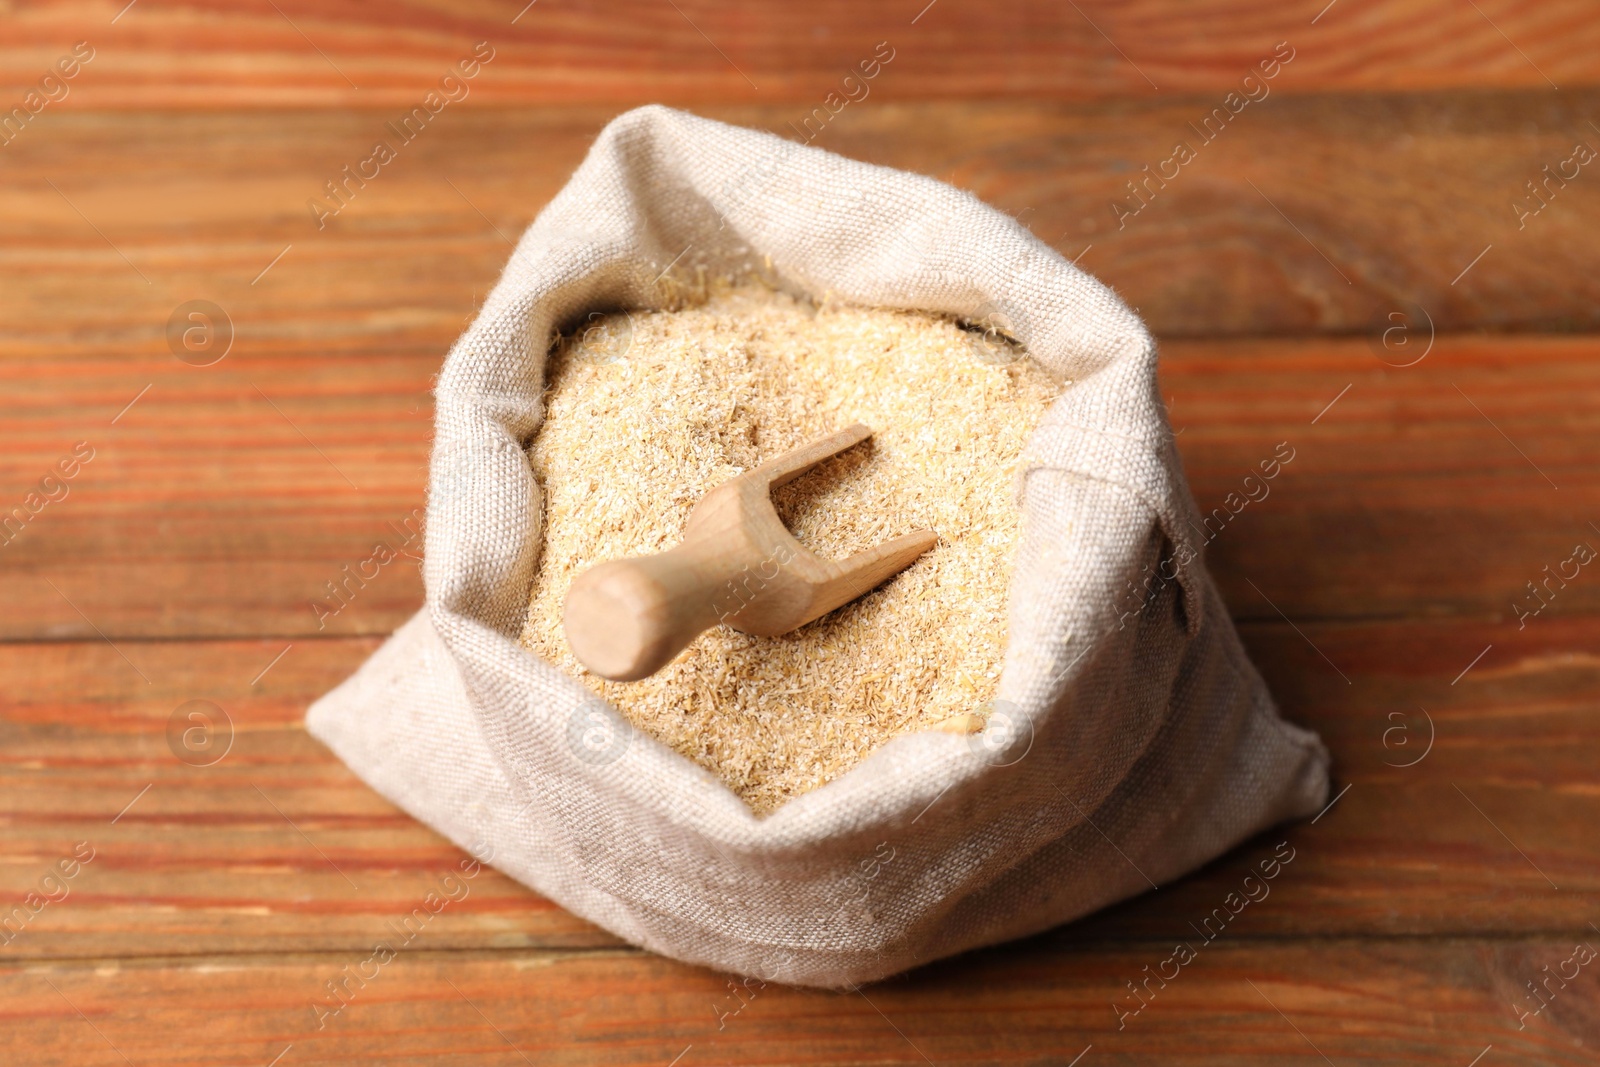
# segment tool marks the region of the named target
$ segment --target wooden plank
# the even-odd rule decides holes
[[[4,968],[0,973],[10,1046],[29,1064],[89,1067],[130,1063],[199,1064],[346,1064],[370,1059],[393,1064],[519,1063],[564,1064],[954,1064],[1041,1063],[1314,1064],[1352,1062],[1462,1067],[1474,1061],[1591,1064],[1600,1005],[1593,965],[1577,966],[1574,943],[1598,940],[1587,930],[1563,938],[1401,942],[1348,941],[1202,945],[1180,970],[1169,942],[1064,948],[1038,942],[977,954],[858,992],[825,992],[748,983],[643,955],[508,953],[485,956],[403,949],[383,966],[366,962],[372,950],[326,957],[131,961]],[[1524,984],[1545,979],[1547,966],[1576,976],[1550,979],[1547,1007],[1518,1021],[1534,1002]],[[1139,1014],[1118,1018],[1140,1002],[1127,988],[1164,964],[1171,981],[1151,980]],[[327,982],[346,981],[344,1002],[327,991]]]
[[[365,945],[455,866],[463,854],[379,798],[302,730],[303,708],[370,655],[375,639],[285,640],[18,644],[0,646],[0,738],[0,900],[14,905],[80,840],[98,853],[62,900],[0,950],[0,958],[353,950]],[[1284,840],[1297,853],[1269,893],[1230,929],[1230,937],[1468,934],[1485,931],[1547,936],[1579,928],[1600,912],[1600,871],[1592,827],[1600,817],[1592,763],[1600,735],[1592,710],[1600,693],[1600,619],[1542,620],[1524,630],[1477,622],[1248,625],[1246,643],[1288,717],[1320,732],[1332,751],[1341,798],[1322,818],[1262,835],[1192,877],[1049,935],[1063,941],[1178,937],[1213,911]],[[609,946],[609,937],[491,871],[429,929],[429,948]],[[191,699],[216,703],[233,727],[233,744],[215,764],[196,767],[180,760],[167,729]],[[1451,681],[1489,643],[1494,647],[1457,682]],[[1108,844],[1104,862],[1123,862]]]
[[[1433,347],[1424,321],[1411,309],[1410,347],[1386,349],[1378,338],[1332,342],[1227,342],[1164,345],[1162,383],[1186,469],[1203,517],[1209,564],[1237,618],[1350,618],[1359,616],[1474,615],[1517,622],[1518,612],[1541,608],[1541,618],[1600,609],[1600,585],[1573,564],[1536,598],[1527,583],[1545,583],[1581,542],[1600,548],[1592,442],[1600,430],[1594,342],[1581,338],[1438,338]],[[1263,486],[1260,466],[1284,443],[1296,457]],[[1413,366],[1395,367],[1426,352]]]
[[[0,505],[20,505],[52,466],[81,439],[97,450],[60,500],[45,507],[0,553],[0,566],[13,610],[0,614],[0,638],[167,636],[388,634],[421,604],[416,560],[401,558],[358,587],[344,584],[380,541],[414,553],[424,502],[435,352],[326,355],[261,345],[206,368],[185,367],[168,355],[83,354],[50,362],[29,354],[0,361]],[[1515,620],[1543,603],[1538,618],[1600,614],[1600,581],[1551,579],[1580,541],[1600,547],[1600,494],[1593,443],[1600,434],[1600,348],[1592,338],[1440,338],[1424,360],[1406,369],[1384,365],[1382,345],[1364,340],[1174,342],[1163,346],[1163,385],[1188,476],[1203,513],[1210,565],[1237,619],[1352,619],[1423,615]],[[1285,443],[1295,456],[1263,489],[1259,468]],[[112,426],[111,419],[149,384],[150,390]],[[331,582],[349,591],[342,602],[327,591]],[[1264,497],[1240,507],[1241,492]]]
[[[340,570],[370,551],[369,539],[420,505],[428,374],[506,254],[495,228],[512,233],[561,178],[532,147],[564,143],[574,159],[600,116],[509,117],[527,136],[494,138],[486,121],[467,139],[493,156],[489,174],[545,174],[531,197],[511,182],[463,177],[472,200],[443,185],[445,153],[414,157],[421,167],[355,203],[321,239],[291,241],[301,178],[282,177],[308,165],[307,147],[358,139],[364,118],[187,119],[177,124],[86,117],[71,143],[36,142],[14,158],[32,183],[75,164],[94,146],[119,161],[64,198],[13,187],[14,219],[33,237],[7,264],[9,426],[23,430],[5,486],[18,496],[72,443],[151,384],[152,391],[108,433],[134,436],[149,411],[200,425],[243,418],[266,436],[248,453],[221,439],[149,432],[148,451],[103,460],[83,481],[79,501],[41,516],[52,540],[8,549],[26,611],[10,616],[14,636],[92,632],[90,621],[115,633],[302,633],[318,621],[310,604]],[[1450,344],[1417,368],[1398,372],[1356,346],[1261,348],[1233,359],[1234,341],[1191,363],[1169,343],[1168,378],[1187,460],[1203,505],[1213,509],[1281,434],[1331,434],[1352,412],[1365,418],[1362,442],[1343,437],[1337,481],[1304,481],[1297,467],[1277,487],[1282,502],[1259,507],[1213,547],[1213,561],[1230,599],[1247,615],[1266,612],[1240,571],[1294,616],[1381,614],[1405,610],[1510,612],[1513,598],[1542,567],[1562,560],[1584,528],[1587,409],[1570,401],[1592,390],[1586,343],[1496,341],[1480,347]],[[199,295],[223,301],[237,322],[236,350],[217,368],[183,367],[167,352],[162,330],[175,306]],[[938,124],[904,120],[852,129],[843,119],[837,133],[868,155],[885,153],[867,138],[899,131],[899,164],[936,164]],[[415,605],[417,585],[401,573],[334,622],[363,633],[389,630]],[[83,506],[102,470],[130,491],[125,507],[154,492],[171,549],[152,538],[149,512],[105,515]],[[968,110],[992,147],[1034,145],[1044,113],[1008,120],[993,109]],[[1189,443],[1242,422],[1241,399],[1264,412],[1263,436],[1236,440],[1214,455]],[[1419,343],[1424,318],[1447,319],[1448,308],[1414,304],[1398,299],[1371,305],[1381,326],[1406,313]],[[315,365],[313,352],[418,352],[402,366]],[[1006,153],[986,151],[964,165],[976,188],[1000,202],[1034,198],[972,170]],[[151,271],[150,287],[83,222],[74,203]],[[1418,466],[1398,481],[1419,416],[1436,432]],[[375,479],[384,496],[347,513],[343,471],[365,491]],[[277,214],[261,218],[262,189],[247,175],[278,175]],[[298,490],[238,497],[276,468]],[[1520,400],[1511,414],[1471,398],[1515,387]],[[1376,477],[1395,492],[1378,511],[1358,499]],[[75,603],[87,591],[97,599],[82,616],[40,578],[47,570]],[[1591,283],[1594,271],[1573,269],[1532,293]],[[360,395],[372,414],[349,426],[333,411]],[[188,215],[151,236],[147,222],[173,203]],[[1477,378],[1456,383],[1447,350],[1464,353]],[[1579,587],[1556,607],[1594,610],[1593,594]],[[1358,378],[1363,383],[1317,426],[1306,425]],[[1568,492],[1540,503],[1540,470]],[[260,378],[253,367],[285,358],[284,379]],[[186,514],[173,478],[151,479],[154,470],[184,471]],[[1189,425],[1190,403],[1208,407],[1214,426]],[[87,283],[102,297],[85,312],[78,297]],[[1287,388],[1262,391],[1251,376],[1266,373]],[[140,181],[135,158],[162,160]],[[286,169],[268,163],[278,151],[300,160]],[[1296,245],[1299,254],[1324,271],[1311,245]],[[75,227],[77,246],[60,250],[62,232]],[[256,392],[264,380],[283,418]],[[1089,140],[1106,137],[1107,111]],[[317,563],[299,571],[284,555]],[[1539,374],[1512,368],[1539,359]],[[1018,173],[1039,169],[1020,154]],[[1378,349],[1392,364],[1410,356]]]
[[[1217,101],[1207,98],[1089,103],[878,104],[845,111],[815,141],[822,148],[948,180],[1019,217],[1042,238],[1117,289],[1162,337],[1369,332],[1391,327],[1390,313],[1422,307],[1440,332],[1480,329],[1594,330],[1600,323],[1600,273],[1589,235],[1600,222],[1588,170],[1571,161],[1576,141],[1600,147],[1600,134],[1587,125],[1600,91],[1561,93],[1273,97],[1238,114],[1208,143],[1196,131]],[[213,300],[233,318],[240,352],[286,342],[337,349],[380,342],[446,347],[507,260],[511,238],[564,183],[614,108],[501,111],[467,106],[444,114],[408,144],[392,135],[387,112],[170,114],[62,112],[33,140],[6,148],[9,182],[0,192],[9,242],[0,263],[6,338],[37,352],[84,344],[165,356],[164,325],[180,303]],[[330,218],[327,182],[369,156],[378,139],[396,142],[396,157]],[[793,136],[786,109],[720,109],[712,116]],[[1553,177],[1541,209],[1526,189],[1549,166],[1577,175],[1560,187]],[[1187,165],[1167,164],[1180,140],[1196,155]],[[87,308],[79,297],[89,287],[99,295]]]
[[[9,614],[9,636],[31,629],[36,636],[187,634],[309,634],[393,627],[421,606],[420,566],[427,456],[432,410],[428,392],[438,355],[397,355],[335,360],[314,353],[276,353],[264,359],[244,352],[202,370],[166,360],[92,359],[42,372],[35,361],[9,365],[0,374],[15,387],[4,433],[18,445],[4,460],[5,508],[23,504],[57,462],[82,440],[94,453],[67,485],[67,496],[45,505],[0,551],[0,571],[30,609]],[[380,540],[402,556],[382,566],[369,562]]]
[[[6,744],[0,771],[0,876],[6,909],[21,901],[79,841],[88,842],[96,857],[68,886],[71,895],[40,912],[0,952],[13,957],[291,950],[357,946],[377,936],[455,869],[465,854],[377,796],[303,731],[306,704],[343,679],[379,643],[372,639],[294,642],[260,639],[227,642],[11,645],[0,647],[0,675],[6,682],[0,725]],[[613,939],[491,870],[428,928],[430,947],[608,945]]]
[[[1600,692],[1600,662],[1592,654],[1600,620],[1542,619],[1521,631],[1505,623],[1410,620],[1362,624],[1249,623],[1241,629],[1247,649],[1287,719],[1317,731],[1332,754],[1336,803],[1315,820],[1270,831],[1183,882],[1059,932],[1061,937],[1177,935],[1205,916],[1285,839],[1298,856],[1248,921],[1250,935],[1516,931],[1577,929],[1600,911],[1600,864],[1597,860],[1592,762],[1600,737],[1592,712]]]
[[[1421,321],[1420,305],[1440,333],[1486,328],[1593,330],[1595,282],[1562,280],[1557,273],[1590,270],[1594,256],[1578,237],[1600,199],[1577,187],[1584,173],[1549,196],[1549,204],[1525,219],[1514,208],[1527,183],[1572,156],[1575,140],[1600,148],[1583,94],[1465,94],[1285,97],[1242,112],[1220,131],[1204,122],[1217,101],[1201,98],[1062,106],[889,106],[844,115],[816,143],[842,154],[932,174],[1014,214],[1038,236],[1118,291],[1161,337],[1256,334],[1383,333],[1397,309]],[[1548,279],[1542,295],[1532,290],[1533,279]]]
[[[1591,10],[1572,0],[1530,6],[1497,0],[1467,6],[1439,0],[1363,0],[1285,5],[1258,0],[1180,5],[1165,2],[1052,4],[1037,0],[993,8],[920,0],[881,6],[824,0],[798,8],[771,0],[732,7],[699,1],[668,5],[637,1],[543,5],[507,0],[376,8],[350,0],[264,4],[141,4],[124,13],[118,0],[62,0],[7,12],[4,95],[19,98],[75,41],[88,39],[98,51],[72,84],[70,100],[100,108],[412,107],[478,41],[492,42],[495,57],[471,85],[478,98],[499,104],[783,101],[816,105],[883,40],[895,50],[893,62],[870,84],[873,93],[896,99],[1007,96],[1093,97],[1231,90],[1285,40],[1297,53],[1280,82],[1286,91],[1515,86],[1549,91],[1597,81],[1592,57],[1600,43]]]

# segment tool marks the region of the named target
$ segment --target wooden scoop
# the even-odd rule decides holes
[[[564,626],[570,649],[589,670],[608,679],[627,681],[643,679],[661,668],[705,629],[722,622],[751,635],[774,636],[791,631],[864,594],[910,565],[938,541],[933,530],[919,530],[838,561],[820,558],[802,546],[783,526],[770,499],[770,490],[794,480],[822,462],[871,437],[871,428],[859,423],[764,463],[714,488],[701,499],[688,517],[682,543],[663,553],[602,563],[582,573],[573,583],[565,603]]]

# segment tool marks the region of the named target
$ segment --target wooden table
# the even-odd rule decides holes
[[[1600,1057],[1600,963],[1575,964],[1575,945],[1600,945],[1600,577],[1572,560],[1600,544],[1600,171],[1571,163],[1577,143],[1600,149],[1600,18],[1578,0],[1131,3],[808,5],[489,0],[401,4],[68,0],[0,4],[5,114],[80,40],[95,51],[0,151],[0,508],[24,507],[0,550],[0,898],[25,910],[0,937],[0,1061],[23,1064],[306,1064],[1281,1063],[1582,1064]],[[829,116],[818,146],[947,179],[1012,213],[1138,306],[1164,344],[1163,385],[1196,498],[1209,510],[1281,441],[1297,458],[1209,547],[1210,566],[1285,715],[1320,732],[1334,754],[1338,800],[1317,819],[1268,833],[1178,883],[1042,936],[948,961],[850,995],[767,987],[735,1013],[726,978],[635,950],[491,872],[336,1015],[318,1014],[327,990],[461,855],[377,796],[303,731],[304,707],[354,669],[422,600],[415,561],[390,564],[335,616],[316,612],[326,586],[421,514],[430,431],[430,380],[527,225],[612,114],[652,99],[784,133],[802,122],[882,40],[895,50],[866,97]],[[1113,1004],[1282,840],[1297,856],[1262,899],[1120,1030]],[[319,229],[309,205],[481,40],[495,50],[469,87]],[[1295,53],[1212,140],[1192,132],[1282,41]],[[173,343],[200,300],[213,329]],[[1175,140],[1200,144],[1171,177]]]

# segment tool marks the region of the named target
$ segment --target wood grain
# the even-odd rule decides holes
[[[343,956],[130,961],[115,965],[57,964],[0,970],[9,1037],[29,1052],[29,1063],[45,1065],[208,1064],[346,1064],[376,1057],[387,1063],[632,1064],[1038,1064],[1096,1063],[1260,1064],[1367,1063],[1463,1067],[1490,1046],[1501,1063],[1589,1064],[1600,1033],[1600,1000],[1592,964],[1519,1027],[1528,982],[1572,957],[1576,935],[1561,938],[1383,942],[1363,939],[1267,946],[1214,941],[1183,969],[1119,1030],[1115,1004],[1137,1004],[1126,985],[1173,954],[1170,942],[1064,947],[1035,942],[1014,949],[980,952],[851,994],[732,984],[724,977],[654,957],[622,952],[461,954],[406,950],[351,991],[338,1014],[320,1014],[337,1001],[325,985],[365,962],[371,949]]]
[[[0,114],[7,114],[77,40],[96,56],[0,153],[0,515],[81,441],[95,456],[0,555],[0,909],[12,907],[81,841],[96,850],[58,899],[0,945],[0,1034],[28,1064],[639,1063],[1414,1064],[1587,1063],[1600,1039],[1600,989],[1591,964],[1533,1017],[1527,988],[1600,934],[1600,868],[1596,860],[1600,581],[1547,577],[1600,532],[1595,472],[1600,308],[1592,169],[1551,187],[1534,215],[1526,184],[1600,138],[1600,23],[1576,1],[1335,0],[1305,3],[926,5],[488,2],[0,0]],[[333,1017],[326,983],[359,966],[462,854],[369,790],[301,727],[305,705],[349,674],[422,600],[414,558],[384,567],[333,614],[329,591],[382,540],[416,555],[438,364],[508,260],[511,241],[565,181],[607,119],[655,100],[789,136],[882,40],[895,57],[814,139],[821,148],[946,179],[1007,211],[1136,306],[1163,342],[1162,386],[1192,487],[1213,528],[1207,559],[1252,656],[1288,718],[1319,731],[1334,755],[1337,801],[1318,818],[1263,834],[1180,881],[1044,935],[937,964],[850,995],[745,986],[629,948],[490,869]],[[482,39],[496,52],[458,100],[321,229],[308,204]],[[1271,891],[1119,1028],[1139,980],[1282,840],[1297,852]],[[168,350],[169,317],[195,299],[221,307],[234,341],[220,363],[188,366]],[[1192,130],[1283,40],[1295,56],[1213,141]],[[193,700],[213,703],[231,743],[214,764],[173,738]],[[1245,477],[1282,442],[1295,450],[1263,498],[1238,506]],[[1197,154],[1172,177],[1130,190],[1183,139]]]
[[[417,1],[377,7],[350,0],[235,4],[142,2],[117,17],[126,0],[63,0],[6,4],[7,35],[0,56],[5,95],[19,97],[73,41],[90,40],[98,53],[74,84],[69,106],[105,108],[411,107],[478,41],[492,42],[496,57],[473,84],[478,99],[507,104],[717,104],[779,101],[816,106],[882,40],[895,49],[895,60],[869,85],[883,99],[1040,96],[1078,98],[1228,91],[1285,40],[1298,51],[1282,82],[1285,91],[1409,90],[1466,87],[1525,87],[1547,92],[1598,81],[1593,57],[1600,38],[1590,7],[1574,0],[1528,5],[1501,0],[1462,5],[1441,0],[1200,3],[1180,6],[1155,0],[1057,5],[1038,0],[999,6],[920,0],[876,6],[829,0],[795,7],[768,0],[751,4],[596,2],[526,4],[526,0]]]
[[[1179,446],[1206,528],[1208,560],[1238,618],[1422,617],[1475,614],[1517,628],[1519,605],[1545,619],[1568,612],[1594,613],[1600,586],[1583,577],[1555,582],[1536,597],[1527,588],[1571,557],[1578,542],[1600,546],[1592,460],[1600,383],[1590,377],[1595,355],[1591,339],[1439,338],[1429,351],[1424,320],[1410,308],[1407,333],[1381,340],[1326,342],[1223,342],[1164,346],[1162,380]],[[1287,442],[1295,454],[1260,503],[1239,504],[1245,478],[1271,453],[1274,442]]]
[[[9,508],[78,440],[99,450],[65,500],[51,506],[0,557],[18,611],[0,616],[0,636],[387,633],[420,602],[412,564],[389,568],[336,616],[318,616],[327,588],[423,504],[431,374],[509,254],[508,241],[561,182],[607,112],[461,114],[318,233],[304,213],[304,197],[372,131],[376,115],[62,116],[47,136],[13,147],[14,180],[0,189],[13,241],[0,254],[0,489]],[[1262,199],[1248,225],[1225,211],[1199,226],[1153,202],[1125,231],[1084,255],[1164,332],[1371,327],[1363,340],[1167,342],[1165,380],[1181,448],[1200,502],[1209,514],[1279,440],[1297,448],[1297,463],[1211,545],[1212,566],[1240,618],[1359,618],[1407,613],[1513,615],[1528,583],[1565,558],[1593,520],[1594,346],[1588,339],[1450,338],[1446,325],[1509,319],[1517,303],[1573,325],[1594,314],[1588,190],[1576,183],[1533,221],[1504,261],[1499,246],[1454,286],[1441,271],[1444,218],[1472,215],[1411,175],[1426,161],[1441,181],[1476,183],[1483,213],[1496,209],[1482,163],[1499,137],[1516,142],[1527,105],[1501,97],[1356,102],[1287,100],[1254,141],[1214,147],[1256,167],[1332,137],[1393,196],[1353,200],[1330,190],[1318,232],[1370,233],[1370,250],[1341,261],[1366,292],[1358,303],[1322,256]],[[1157,113],[1132,104],[1094,108],[892,107],[840,117],[837,147],[950,177],[1034,221],[1092,209],[1088,187],[1128,151],[1097,149],[1138,127],[1156,145]],[[176,307],[192,298],[216,301],[232,319],[234,347],[215,367],[187,367],[169,353],[164,330]],[[1596,611],[1600,587],[1578,581],[1548,611]],[[939,132],[960,123],[983,150],[954,152]],[[1556,146],[1554,120],[1528,144]],[[1405,364],[1437,334],[1437,347],[1412,368]],[[1391,285],[1409,245],[1420,251]],[[1435,147],[1406,149],[1417,130]],[[1193,190],[1219,188],[1198,171]]]
[[[0,959],[357,950],[411,908],[463,854],[377,796],[302,730],[304,707],[349,674],[377,645],[369,639],[284,640],[77,642],[0,645],[7,695],[0,707],[0,826],[6,843],[0,899],[14,905],[80,839],[98,851],[65,898],[0,949]],[[1180,936],[1221,902],[1281,840],[1290,841],[1297,858],[1229,937],[1556,934],[1576,930],[1600,912],[1600,873],[1590,829],[1600,817],[1592,766],[1600,735],[1592,710],[1600,694],[1600,619],[1546,620],[1521,632],[1486,623],[1252,624],[1243,629],[1247,646],[1288,718],[1319,731],[1332,752],[1342,798],[1318,821],[1286,827],[1246,844],[1192,877],[1047,935],[1065,942]],[[491,871],[427,930],[429,949],[559,948],[609,946],[613,939]],[[231,747],[213,765],[191,765],[217,752],[169,740],[169,722],[193,699],[214,702],[232,733]],[[1474,655],[1491,643],[1491,652],[1453,683]],[[1122,862],[1107,844],[1106,863]]]
[[[1194,132],[1217,101],[1206,98],[1078,104],[878,104],[845,111],[815,139],[818,147],[948,180],[1019,218],[1041,238],[1115,288],[1162,338],[1359,332],[1378,336],[1397,311],[1428,315],[1436,330],[1591,330],[1600,324],[1600,272],[1590,235],[1600,223],[1600,180],[1570,161],[1577,141],[1600,149],[1600,92],[1272,98],[1247,108],[1208,143]],[[239,352],[288,343],[332,350],[424,342],[438,352],[457,334],[509,258],[513,239],[564,182],[615,108],[501,111],[469,104],[440,116],[330,218],[326,184],[392,137],[386,112],[170,114],[47,113],[8,149],[0,203],[8,249],[0,257],[0,309],[18,353],[84,345],[164,355],[167,318],[185,300],[211,299],[232,317]],[[785,109],[710,109],[711,116],[793,135]],[[1573,177],[1533,216],[1526,185],[1562,164]],[[90,307],[61,310],[84,285],[99,294]],[[1196,155],[1186,166],[1166,163],[1181,139]]]
[[[9,688],[0,722],[7,743],[0,778],[0,825],[6,842],[0,896],[9,910],[79,841],[87,841],[97,856],[70,885],[71,895],[51,905],[0,950],[0,957],[344,949],[361,946],[403,915],[455,868],[463,853],[373,793],[303,730],[304,709],[376,648],[374,640],[288,642],[260,639],[230,642],[9,645],[0,647],[0,673]],[[473,879],[469,895],[428,925],[430,947],[610,945],[614,940],[494,871]],[[214,727],[179,710],[192,701],[209,701],[222,711],[204,709]],[[168,732],[175,717],[178,731],[199,727],[207,733],[188,738]]]
[[[358,585],[348,579],[380,542],[420,555],[406,538],[423,519],[435,352],[325,355],[239,341],[240,350],[210,368],[185,367],[167,354],[0,358],[0,500],[15,506],[77,440],[97,449],[62,501],[47,505],[0,553],[0,567],[14,611],[0,613],[0,635],[9,639],[244,635],[387,634],[421,605],[421,583],[415,558],[402,558]],[[1409,349],[1366,340],[1175,342],[1163,346],[1163,387],[1189,479],[1202,511],[1210,565],[1236,617],[1248,621],[1470,616],[1518,627],[1518,612],[1540,608],[1535,621],[1600,613],[1600,583],[1585,570],[1565,585],[1548,577],[1582,542],[1600,548],[1595,442],[1600,435],[1600,347],[1589,338],[1439,338],[1421,363],[1397,369],[1427,342],[1426,326],[1413,322]],[[1294,451],[1262,500],[1238,506],[1249,476],[1284,442]],[[147,384],[152,388],[113,426],[109,420]]]

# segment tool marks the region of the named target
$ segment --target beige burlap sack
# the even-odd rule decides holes
[[[677,958],[775,981],[831,987],[875,979],[942,956],[1040,931],[1177,877],[1269,825],[1317,811],[1327,792],[1327,755],[1315,735],[1281,721],[1203,565],[1199,526],[1157,391],[1155,346],[1140,321],[1119,299],[1003,214],[944,184],[670,110],[651,106],[622,115],[604,130],[581,167],[527,231],[473,326],[455,344],[439,378],[425,557],[427,605],[352,677],[309,709],[308,728],[382,794],[464,847],[492,848],[495,866],[630,942]],[[541,495],[524,450],[540,424],[544,366],[553,334],[598,309],[662,306],[671,277],[757,270],[793,289],[860,304],[946,313],[1002,327],[1049,371],[1072,381],[1032,436],[1016,487],[1024,522],[1012,580],[1007,656],[988,731],[971,737],[925,732],[898,737],[840,778],[759,820],[709,772],[639,732],[578,682],[516,644],[541,546]]]

